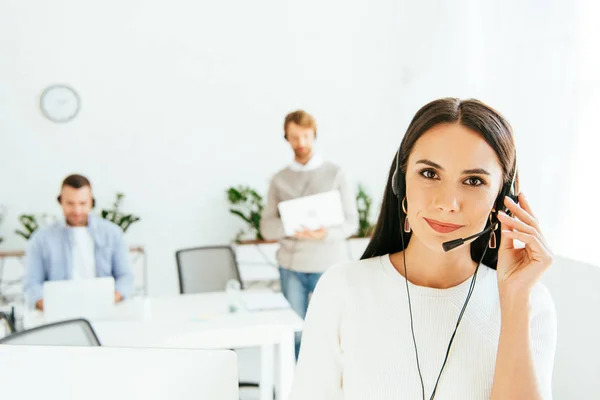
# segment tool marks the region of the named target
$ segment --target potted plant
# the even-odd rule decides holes
[[[360,183],[358,186],[358,191],[356,199],[359,221],[359,228],[356,237],[361,238],[367,238],[371,237],[375,225],[370,222],[370,215],[372,202],[372,198],[368,195],[364,187]]]
[[[55,221],[56,219],[55,217],[45,213],[40,215],[32,214],[20,214],[18,218],[23,228],[15,230],[15,233],[20,236],[27,240],[29,240],[32,234],[41,226],[46,226]]]
[[[141,219],[139,217],[131,214],[124,214],[120,212],[121,203],[125,196],[123,193],[117,193],[115,201],[111,209],[105,209],[101,210],[101,217],[114,223],[120,227],[123,231],[125,233],[130,226],[134,223],[139,221]]]
[[[261,216],[264,206],[262,196],[255,190],[248,186],[240,185],[236,187],[231,187],[226,190],[227,197],[231,207],[229,210],[231,214],[235,215],[242,219],[247,225],[247,227],[239,231],[235,238],[235,243],[240,243],[244,237],[249,237],[257,241],[265,240],[260,232],[260,224]]]

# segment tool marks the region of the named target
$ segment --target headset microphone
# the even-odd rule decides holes
[[[444,251],[447,252],[453,249],[462,245],[466,242],[472,239],[475,239],[491,231],[496,229],[497,224],[493,224],[481,232],[466,238],[461,238],[446,242],[445,241],[442,245]]]
[[[499,222],[495,222],[487,228],[479,233],[473,235],[466,238],[461,238],[445,242],[442,245],[444,251],[447,252],[456,248],[473,239],[476,239],[485,234],[493,230],[497,229],[498,223]],[[512,199],[513,201],[518,202],[518,196],[511,194],[504,195]],[[506,214],[510,216],[511,214],[509,210],[505,210]],[[500,196],[503,202],[504,196]]]

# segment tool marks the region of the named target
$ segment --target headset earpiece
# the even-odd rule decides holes
[[[402,185],[400,181],[403,177],[401,173],[400,174],[398,170],[396,170],[393,175],[392,178],[392,190],[395,196],[399,198],[401,194],[402,190],[401,189],[403,185]]]
[[[396,164],[394,173],[392,177],[392,190],[396,197],[398,197],[398,200],[400,201],[404,200],[401,197],[403,192],[405,192],[404,188],[405,184],[405,177],[401,170],[400,171],[399,156],[400,150],[397,151],[396,158]]]
[[[516,168],[510,183],[504,183],[501,191],[497,199],[494,209],[497,211],[504,210],[502,211],[508,212],[508,210],[504,203],[505,197],[509,197],[516,203],[518,203],[518,194],[517,194],[514,186],[517,172]]]

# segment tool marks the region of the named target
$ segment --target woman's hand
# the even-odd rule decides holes
[[[513,216],[509,216],[502,212],[497,213],[501,226],[501,242],[499,247],[497,269],[500,296],[529,295],[531,288],[538,282],[545,271],[549,268],[553,261],[553,255],[542,234],[538,223],[526,198],[520,193],[518,205],[508,197],[503,201]],[[524,242],[525,248],[514,248],[514,239]]]

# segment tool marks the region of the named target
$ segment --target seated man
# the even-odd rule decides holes
[[[133,276],[129,264],[129,252],[123,237],[123,233],[119,226],[90,212],[95,204],[92,194],[91,185],[88,179],[79,175],[72,175],[64,179],[58,201],[62,206],[65,219],[45,228],[38,229],[30,238],[26,254],[25,293],[27,303],[43,311],[43,282],[54,280],[89,279],[113,276],[115,280],[115,302],[119,302],[131,294],[133,283]]]

